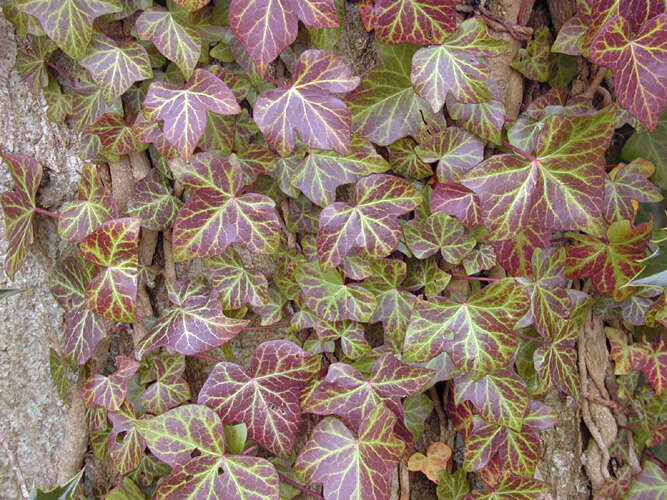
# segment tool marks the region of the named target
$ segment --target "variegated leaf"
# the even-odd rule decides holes
[[[437,178],[440,183],[458,183],[467,171],[474,167],[484,159],[484,142],[468,132],[458,127],[450,127],[428,141],[417,146],[416,153],[423,161],[431,163],[437,161]]]
[[[425,259],[439,251],[447,262],[454,264],[460,263],[465,256],[472,251],[476,244],[474,238],[467,233],[463,225],[457,220],[442,212],[437,212],[427,218],[422,225],[404,224],[404,231],[406,243],[417,259]]]
[[[135,183],[133,196],[129,201],[127,211],[128,215],[142,219],[142,227],[153,230],[163,230],[170,227],[182,205],[181,201],[173,196],[171,188],[158,169],[153,169],[146,177]]]
[[[86,407],[101,406],[110,411],[118,411],[126,397],[130,378],[134,375],[139,367],[139,363],[133,359],[123,356],[116,357],[116,371],[107,377],[100,374],[94,374],[84,383],[81,389],[81,396]]]
[[[216,290],[225,309],[238,309],[247,304],[256,307],[263,306],[269,299],[269,288],[267,278],[261,271],[245,266],[234,249],[230,248],[223,254],[207,260],[207,266],[210,272],[210,278],[211,286]]]
[[[456,28],[456,2],[452,0],[376,0],[375,5],[373,25],[376,31],[376,35],[381,42],[394,45],[405,43],[420,45],[429,45],[443,43]]]

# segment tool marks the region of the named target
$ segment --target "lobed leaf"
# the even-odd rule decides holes
[[[429,163],[438,162],[436,172],[439,183],[458,183],[468,170],[474,167],[484,159],[484,142],[473,135],[458,127],[449,127],[428,141],[417,146],[415,150],[420,159]]]
[[[269,286],[266,276],[259,271],[245,266],[234,249],[230,249],[224,254],[207,260],[207,265],[210,272],[210,281],[213,288],[218,292],[220,301],[225,309],[238,309],[247,304],[257,307],[265,305],[269,297]]]
[[[475,240],[465,230],[464,226],[457,220],[442,212],[437,212],[427,218],[421,226],[410,224],[404,224],[404,233],[407,246],[418,259],[425,259],[439,251],[445,260],[453,264],[458,264],[468,254],[472,251],[476,244]]]
[[[133,196],[129,201],[127,211],[128,215],[142,219],[142,227],[153,230],[165,230],[171,226],[182,204],[180,200],[172,195],[172,190],[158,169],[152,169],[147,176],[135,183]]]
[[[101,406],[110,411],[118,411],[126,397],[130,378],[134,375],[139,367],[139,363],[133,359],[123,356],[118,356],[116,359],[116,370],[111,375],[107,377],[100,374],[94,374],[84,383],[81,389],[81,396],[86,407]]]

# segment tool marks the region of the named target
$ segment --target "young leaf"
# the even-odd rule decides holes
[[[172,190],[158,169],[154,169],[145,177],[134,184],[134,193],[128,204],[128,215],[142,219],[142,227],[153,230],[163,230],[169,228],[172,224],[183,203],[172,195]]]
[[[575,349],[575,344],[578,339],[577,331],[565,320],[557,320],[550,329],[554,332],[552,341],[548,344],[538,347],[533,354],[534,365],[538,376],[538,390],[543,393],[553,386],[573,397],[575,401],[579,401],[579,392],[580,380],[577,368],[577,353]]]
[[[146,338],[141,343],[137,350],[142,351],[168,345],[177,352],[188,355],[208,351],[225,343],[232,339],[248,324],[248,320],[229,318],[224,315],[222,305],[215,294],[202,283],[195,280],[177,281],[169,287],[169,300],[174,305],[164,310]]]
[[[443,43],[456,28],[456,2],[451,0],[440,1],[426,0],[377,0],[375,4],[374,17],[374,26],[377,38],[384,43],[395,45],[405,43],[420,45],[429,45]]]
[[[531,301],[531,308],[530,312],[534,324],[538,332],[545,338],[549,338],[560,320],[564,320],[569,316],[572,306],[565,277],[565,249],[561,247],[544,249],[536,248],[533,254],[532,261],[534,273],[534,282],[530,285]]]
[[[184,161],[190,161],[193,152],[202,136],[206,126],[206,110],[225,115],[239,114],[241,110],[232,92],[223,81],[206,70],[196,69],[183,88],[165,82],[153,81],[150,86],[143,103],[143,110],[149,120],[160,120],[164,121],[163,131],[166,138],[178,151]]]
[[[491,96],[490,100],[480,103],[460,103],[456,101],[451,93],[447,95],[445,100],[447,112],[453,119],[457,121],[458,126],[474,134],[483,139],[488,140],[496,144],[501,144],[502,140],[502,132],[505,121],[505,108],[501,94],[495,82],[490,78],[487,85],[488,90]]]
[[[86,407],[101,406],[110,411],[118,411],[126,397],[130,378],[134,375],[139,367],[139,363],[133,359],[123,356],[116,357],[116,371],[108,377],[100,374],[94,374],[84,383],[81,389],[81,396]]]
[[[642,158],[638,158],[626,165],[622,165],[611,172],[610,178],[605,179],[605,190],[603,212],[606,221],[610,223],[620,220],[627,219],[632,220],[635,215],[635,208],[632,202],[656,203],[662,200],[661,191],[647,179],[656,171],[652,163]]]
[[[67,402],[71,384],[67,377],[66,370],[66,362],[53,348],[49,348],[49,370],[51,377],[52,384],[54,385],[59,396],[62,401]]]
[[[417,259],[425,259],[439,251],[447,262],[454,264],[460,263],[463,258],[472,251],[476,244],[475,240],[465,229],[459,221],[441,212],[437,212],[427,218],[423,225],[408,224],[404,225],[405,242]]]
[[[428,141],[417,146],[415,150],[420,159],[428,163],[437,162],[437,178],[440,183],[458,183],[465,173],[484,159],[484,142],[473,135],[458,127],[449,127]]]
[[[399,461],[405,446],[393,433],[396,416],[379,404],[359,423],[357,435],[353,434],[341,421],[333,417],[327,417],[316,426],[305,446],[301,451],[295,463],[295,470],[305,474],[308,483],[323,483],[325,497],[329,500],[382,500],[390,497],[390,475],[394,465]]]
[[[75,243],[79,242],[108,219],[118,216],[116,204],[109,189],[100,182],[97,173],[97,166],[92,164],[86,164],[83,169],[80,180],[78,184],[79,200],[68,202],[60,209],[58,223],[58,233],[61,238]]]
[[[340,57],[326,51],[318,50],[307,50],[301,54],[294,72],[292,84],[288,87],[271,89],[262,93],[258,98],[253,109],[253,118],[265,137],[270,146],[284,156],[289,155],[294,149],[296,143],[295,130],[308,146],[321,149],[331,149],[341,154],[348,155],[350,144],[350,113],[345,103],[331,94],[352,91],[359,83],[359,78],[354,76],[351,70]]]
[[[667,104],[667,94],[664,81],[657,69],[667,65],[667,13],[662,13],[647,21],[639,30],[633,30],[631,21],[621,16],[611,17],[599,31],[590,48],[590,58],[592,62],[611,69],[615,77],[615,90],[619,103],[651,130],[655,128],[660,114]],[[636,31],[635,37],[631,35]]]
[[[484,23],[472,17],[460,24],[455,32],[440,45],[420,49],[414,54],[410,78],[416,92],[430,104],[432,110],[435,114],[442,108],[448,93],[451,93],[456,101],[466,103],[478,103],[491,99],[487,86],[490,70],[480,57],[502,53],[506,50],[507,42],[495,40],[488,35]]]
[[[415,150],[416,144],[414,140],[408,137],[399,140],[387,147],[392,171],[398,174],[409,178],[422,179],[426,177],[430,177],[433,173],[432,168],[421,159]]]
[[[46,37],[33,37],[28,47],[19,49],[16,58],[16,68],[24,79],[30,86],[34,94],[38,95],[42,89],[48,85],[49,81],[49,74],[47,68],[47,58],[57,47],[53,41]]]
[[[277,340],[262,343],[256,349],[252,362],[252,375],[248,375],[243,368],[233,363],[225,362],[216,365],[201,390],[198,399],[198,404],[203,404],[215,410],[220,416],[223,423],[242,422],[248,426],[248,436],[276,455],[285,456],[292,452],[301,422],[299,399],[311,376],[316,373],[320,365],[320,357],[311,356],[296,345],[288,341]]]
[[[137,431],[135,424],[137,416],[133,406],[129,401],[126,401],[117,412],[113,411],[108,411],[108,417],[112,424],[112,428],[108,437],[108,451],[110,462],[121,475],[126,475],[133,471],[139,466],[146,447],[146,443]]]
[[[410,471],[420,471],[429,478],[428,479],[437,484],[439,481],[439,473],[447,468],[452,456],[452,450],[445,444],[438,441],[429,445],[425,455],[421,453],[415,453],[411,455],[408,461],[407,466]]]
[[[508,240],[491,242],[495,250],[499,263],[511,274],[515,276],[529,276],[533,275],[532,258],[535,248],[546,248],[550,246],[550,241],[551,231],[543,230],[537,227],[533,224],[529,224],[523,227]]]
[[[470,490],[470,488],[466,476],[466,472],[463,468],[459,468],[455,473],[451,473],[446,470],[440,471],[439,482],[436,492],[439,500],[463,500]]]
[[[43,491],[38,488],[33,489],[30,495],[30,499],[35,500],[73,500],[74,496],[74,492],[83,476],[85,469],[81,469],[77,474],[64,484],[56,487],[48,491]]]
[[[433,411],[434,407],[433,401],[426,394],[421,393],[408,397],[403,401],[403,405],[405,416],[405,423],[407,428],[411,431],[414,441],[419,441],[424,433],[426,420]]]
[[[317,239],[317,250],[322,269],[326,271],[341,264],[345,256],[353,249],[361,251],[370,258],[381,258],[390,254],[400,242],[401,230],[398,217],[415,209],[423,201],[420,193],[405,180],[391,175],[373,174],[358,181],[355,187],[355,205],[337,201],[323,209],[320,215]]]
[[[95,33],[92,41],[80,63],[83,67],[87,69],[93,81],[101,87],[107,104],[111,104],[116,99],[122,96],[131,86],[135,82],[151,78],[153,74],[148,54],[145,48],[136,41],[125,42],[120,45],[110,38],[100,33]]]
[[[181,12],[172,12],[160,7],[152,7],[144,11],[137,19],[135,24],[138,37],[142,40],[150,40],[164,57],[175,63],[182,72],[186,79],[190,79],[200,57],[202,42],[200,34],[196,27]]]
[[[247,303],[258,308],[268,302],[269,294],[268,282],[266,276],[259,271],[245,266],[234,249],[230,248],[223,254],[207,260],[207,266],[210,271],[210,281],[213,288],[218,292],[220,301],[225,309],[238,309]]]
[[[10,279],[14,279],[15,273],[22,265],[33,242],[34,238],[32,219],[36,205],[36,195],[42,176],[42,167],[36,160],[24,155],[16,155],[0,152],[0,157],[6,162],[15,185],[15,190],[1,193],[0,199],[5,216],[5,235],[8,242],[8,249],[4,264],[5,271]]]
[[[95,19],[106,14],[122,11],[122,6],[120,0],[65,0],[54,2],[47,0],[22,0],[18,6],[21,11],[38,19],[43,30],[64,52],[75,60],[79,60],[85,53],[93,35],[93,23]]]
[[[407,290],[414,292],[423,289],[426,295],[438,295],[445,289],[451,278],[450,274],[445,272],[440,269],[433,258],[422,260],[411,259],[408,263],[408,272],[403,285]]]
[[[549,31],[548,27],[544,26],[539,28],[535,31],[532,39],[528,41],[525,49],[520,49],[512,62],[510,66],[518,71],[529,79],[538,82],[546,82],[549,77],[549,56],[550,52],[549,35]]]
[[[179,261],[199,257],[211,257],[221,254],[231,243],[240,242],[252,252],[269,254],[278,249],[280,242],[280,223],[274,208],[275,204],[268,196],[253,193],[239,194],[241,190],[250,180],[235,157],[223,158],[211,153],[197,153],[188,164],[180,159],[175,159],[170,162],[170,167],[175,176],[180,182],[194,191],[193,195],[180,210],[175,220],[173,232],[174,260]]]
[[[177,354],[171,355],[166,355],[155,358],[153,364],[156,376],[156,380],[152,385],[148,386],[141,396],[141,406],[148,412],[158,415],[167,411],[191,399],[189,386],[183,377],[183,373],[185,369],[185,358]]]
[[[508,131],[508,139],[511,144],[525,151],[533,151],[536,146],[539,134],[547,118],[552,115],[566,113],[568,108],[564,107],[566,103],[567,94],[565,90],[556,88],[550,90],[532,101],[525,111],[521,114]]]
[[[120,114],[116,113],[106,113],[98,120],[93,124],[88,127],[88,132],[95,134],[99,138],[103,148],[103,152],[112,157],[132,153],[147,148],[137,140],[132,128]]]

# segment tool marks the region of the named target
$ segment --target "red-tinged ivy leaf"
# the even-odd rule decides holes
[[[79,243],[79,248],[83,256],[92,263],[103,268],[87,286],[85,299],[87,307],[100,316],[120,322],[135,322],[137,309],[136,298],[138,283],[138,251],[140,224],[140,219],[132,218],[120,218],[109,220],[101,225]]]
[[[77,364],[81,365],[90,359],[96,346],[106,335],[107,325],[105,320],[86,307],[85,300],[85,291],[88,284],[93,278],[95,274],[95,266],[78,254],[68,257],[58,264],[51,277],[51,292],[62,307],[66,310],[65,317],[65,329],[63,345],[63,352],[74,359]]]
[[[495,239],[510,239],[533,218],[543,229],[568,230],[587,227],[600,215],[604,188],[604,154],[609,144],[614,128],[615,106],[610,106],[601,111],[584,115],[554,115],[547,119],[538,138],[535,155],[502,154],[493,156],[467,173],[461,183],[476,192],[481,200],[484,223],[492,232]]]
[[[598,238],[590,235],[578,233],[568,233],[568,237],[574,240],[575,244],[566,247],[566,276],[570,279],[590,277],[595,288],[602,293],[608,294],[617,301],[623,301],[629,294],[630,290],[621,288],[633,278],[643,267],[641,261],[646,255],[646,244],[651,235],[652,225],[649,221],[634,227],[630,220],[621,220],[613,223],[608,227],[605,238]]]
[[[492,241],[499,263],[510,273],[515,276],[533,276],[532,258],[535,248],[546,248],[550,246],[550,241],[551,231],[543,230],[537,227],[533,224],[528,224],[513,235],[512,239],[501,241]]]
[[[422,196],[409,182],[396,176],[381,174],[374,174],[357,181],[355,188],[355,203],[336,202],[324,208],[320,214],[317,241],[318,257],[324,271],[328,270],[339,265],[352,249],[363,251],[365,255],[371,258],[382,258],[390,254],[397,246],[401,237],[401,226],[397,218],[415,209],[422,202]]]
[[[408,262],[408,270],[406,278],[402,286],[407,290],[414,292],[423,289],[425,295],[439,295],[445,288],[451,279],[451,275],[441,270],[438,266],[434,259],[419,260],[413,259]]]
[[[100,33],[95,33],[93,39],[84,56],[80,61],[81,65],[88,70],[93,81],[101,87],[107,104],[111,104],[116,99],[122,96],[131,86],[135,82],[151,78],[153,74],[148,54],[143,46],[135,41],[129,41],[119,45],[115,41]]]
[[[456,28],[456,1],[450,0],[441,1],[433,0],[377,0],[375,4],[373,25],[377,37],[381,42],[394,45],[404,43],[419,45],[428,45],[444,43]]]
[[[32,219],[35,212],[36,202],[36,196],[42,176],[42,166],[34,159],[24,155],[16,155],[0,152],[0,156],[8,166],[15,185],[15,190],[0,193],[0,199],[5,216],[5,236],[8,242],[8,248],[4,264],[5,272],[9,278],[13,279],[17,270],[21,267],[34,240],[34,233]]]
[[[430,301],[418,300],[405,336],[404,357],[405,361],[425,362],[442,352],[447,352],[456,366],[465,372],[472,372],[478,377],[504,366],[514,353],[518,345],[518,337],[514,334],[513,327],[528,309],[529,299],[525,289],[512,279],[508,279],[492,283],[472,295],[462,304],[444,297],[435,297]]]
[[[532,322],[540,334],[545,338],[549,339],[560,321],[568,318],[573,304],[568,293],[568,283],[565,277],[565,247],[544,249],[536,248],[533,254],[532,260],[534,281],[530,284],[531,302],[530,313],[532,317]]]
[[[456,218],[462,222],[465,227],[469,227],[476,226],[482,217],[480,213],[479,198],[476,194],[466,187],[459,184],[445,184],[437,183],[431,197],[430,207],[432,213],[443,212]]]
[[[295,131],[299,133],[299,138],[311,148],[330,149],[344,155],[349,154],[350,142],[350,112],[344,102],[331,94],[352,91],[359,83],[359,77],[353,76],[352,71],[339,56],[327,51],[317,50],[307,50],[301,54],[294,72],[292,84],[287,87],[271,89],[260,94],[253,109],[253,118],[270,146],[284,156],[292,152],[296,143]]]
[[[296,40],[299,19],[307,26],[314,28],[331,28],[338,27],[338,16],[333,0],[306,0],[302,1],[288,0],[254,0],[250,2],[243,0],[232,0],[229,9],[229,23],[236,36],[248,53],[256,65],[259,75],[263,76],[269,64],[286,48]]]
[[[311,377],[320,367],[320,358],[309,354],[292,342],[280,340],[261,343],[256,349],[252,362],[252,375],[248,375],[243,368],[233,363],[225,362],[216,365],[201,390],[197,401],[217,411],[223,423],[244,422],[248,427],[248,436],[276,455],[285,456],[292,452],[301,422],[300,397]]]
[[[190,398],[190,389],[188,384],[183,377],[183,373],[185,369],[185,359],[182,355],[176,354],[168,354],[155,358],[153,365],[156,376],[156,381],[147,387],[141,396],[141,405],[146,411],[156,415],[161,414],[189,400]]]
[[[611,69],[614,73],[615,81],[615,90],[619,103],[651,130],[655,129],[660,114],[667,104],[667,92],[664,81],[664,69],[667,64],[667,13],[661,13],[648,21],[637,31],[633,30],[631,22],[623,16],[615,16],[609,19],[596,36],[590,48],[590,58],[592,62]],[[636,31],[635,37],[631,35]]]
[[[182,72],[187,80],[191,77],[200,57],[202,42],[200,33],[183,13],[177,12],[172,12],[160,7],[154,7],[144,11],[135,22],[138,37],[142,40],[150,40],[154,45],[166,58],[175,63]]]
[[[573,397],[575,401],[579,401],[579,390],[580,380],[577,368],[577,353],[575,349],[575,344],[577,340],[577,334],[567,321],[560,321],[556,326],[551,328],[555,331],[552,341],[548,344],[538,347],[533,354],[534,365],[538,375],[538,389],[541,393],[545,393],[553,386]]]
[[[81,396],[87,408],[95,406],[101,406],[110,411],[118,411],[126,397],[130,378],[135,374],[139,367],[139,362],[125,356],[118,356],[115,361],[116,365],[116,370],[109,377],[98,374],[94,374],[84,383],[81,389]]]
[[[415,295],[403,290],[400,286],[407,276],[407,265],[402,260],[380,259],[371,263],[373,270],[373,275],[361,284],[376,295],[378,304],[371,322],[382,322],[384,333],[400,347],[403,343],[404,337],[416,299]]]
[[[418,259],[425,259],[439,251],[444,259],[451,264],[458,264],[468,254],[472,251],[476,244],[474,238],[466,232],[465,227],[456,219],[442,212],[437,212],[427,218],[423,225],[404,224],[404,233],[407,246]]]
[[[169,228],[172,224],[178,211],[183,203],[172,195],[172,190],[158,169],[153,169],[149,174],[134,185],[134,193],[128,204],[128,215],[142,219],[142,227],[157,231]]]
[[[656,286],[639,286],[633,288],[633,295],[621,303],[621,312],[624,321],[632,325],[637,326],[645,324],[645,316],[647,311],[654,302],[656,297],[664,290],[660,287]]]
[[[416,144],[414,140],[408,137],[399,140],[387,147],[389,155],[389,161],[393,172],[408,178],[421,179],[433,175],[432,168],[419,158],[415,150]]]
[[[193,405],[180,406],[151,419],[137,421],[136,426],[153,454],[166,463],[172,466],[172,471],[159,485],[154,498],[164,500],[179,498],[210,500],[225,498],[244,500],[278,500],[280,484],[274,467],[267,460],[256,457],[225,454],[225,431],[218,415],[212,410],[202,405]],[[191,459],[194,450],[200,453]]]
[[[439,482],[436,492],[439,499],[458,500],[463,500],[470,490],[466,472],[463,468],[459,468],[456,472],[451,473],[446,470],[440,471]]]
[[[645,203],[657,203],[663,199],[660,190],[647,179],[655,173],[655,168],[652,163],[642,158],[637,158],[627,165],[623,165],[609,173],[610,177],[605,180],[605,189],[603,213],[606,221],[610,223],[620,220],[626,219],[633,220],[636,210],[633,201]]]
[[[341,185],[352,183],[369,174],[384,172],[389,169],[389,165],[385,159],[377,153],[370,142],[362,138],[352,137],[350,144],[350,150],[348,154],[344,155],[329,150],[311,150],[296,169],[295,173],[291,176],[290,183],[304,193],[314,204],[324,207],[334,202],[336,197],[336,188]]]
[[[445,100],[448,114],[455,120],[459,126],[483,139],[488,140],[496,144],[501,144],[502,140],[502,131],[505,120],[505,106],[500,91],[492,78],[490,78],[487,86],[491,96],[490,100],[480,103],[460,103],[455,100],[452,94],[448,94]]]
[[[471,374],[454,379],[454,400],[457,405],[465,401],[470,401],[480,413],[485,420],[520,431],[523,425],[524,417],[529,401],[528,391],[526,384],[516,372],[512,366],[506,366],[475,380]]]
[[[629,491],[626,498],[629,500],[651,500],[664,497],[664,493],[667,486],[667,476],[660,466],[650,460],[643,461],[643,469],[633,480]]]
[[[46,59],[57,47],[55,43],[50,39],[46,37],[31,37],[29,46],[25,48],[20,48],[16,56],[16,68],[22,77],[30,86],[34,94],[38,95],[42,89],[48,85],[49,81],[49,76]]]
[[[497,264],[497,260],[494,248],[489,244],[485,243],[481,244],[465,257],[462,262],[465,271],[467,275],[473,275],[485,270],[489,270]]]
[[[255,193],[239,194],[242,189],[250,180],[236,157],[223,158],[211,153],[197,153],[189,164],[178,158],[170,161],[170,167],[176,178],[184,185],[194,190],[193,195],[180,210],[174,223],[173,234],[174,258],[177,262],[193,258],[212,257],[223,253],[230,244],[237,242],[241,243],[252,252],[270,254],[276,251],[280,244],[280,223],[275,208],[275,203],[267,196]]]
[[[73,118],[76,128],[81,131],[86,130],[88,127],[96,122],[106,114],[111,113],[122,114],[122,109],[120,100],[116,100],[110,106],[106,102],[102,89],[92,82],[86,73],[75,83],[73,92],[72,111]]]
[[[647,326],[652,327],[657,327],[659,323],[667,327],[667,307],[665,298],[665,294],[663,292],[653,304],[646,312],[645,317],[645,322]]]
[[[402,362],[390,354],[384,354],[374,362],[369,379],[359,371],[346,363],[335,363],[330,366],[326,377],[314,390],[302,404],[304,411],[320,415],[336,415],[343,419],[353,427],[358,427],[364,419],[368,417],[376,406],[387,406],[398,418],[402,437],[407,433],[406,439],[412,435],[403,425],[403,410],[399,399],[421,392],[434,375],[434,371]]]
[[[250,306],[253,312],[260,317],[260,324],[263,326],[271,325],[280,322],[283,318],[284,307],[288,299],[277,287],[271,286],[268,291],[268,297],[265,303],[259,306]]]
[[[146,446],[146,442],[139,434],[135,426],[136,416],[134,409],[129,401],[127,401],[119,407],[119,411],[109,411],[108,417],[112,424],[112,428],[107,440],[108,447],[109,459],[119,474],[124,475],[128,474],[136,469],[141,461]]]
[[[583,55],[579,46],[579,40],[585,31],[593,29],[595,25],[590,24],[589,18],[591,7],[587,0],[575,0],[575,4],[577,9],[576,13],[562,25],[552,46],[551,51],[554,52],[568,54],[574,56]]]
[[[504,472],[500,481],[491,491],[485,491],[475,490],[466,496],[466,500],[499,500],[503,499],[522,500],[535,500],[541,498],[549,493],[551,488],[548,483],[528,477],[519,476],[515,475],[510,472]]]
[[[210,0],[174,0],[174,3],[191,11],[196,11],[202,8],[210,2]]]
[[[525,111],[517,119],[511,126],[508,131],[508,139],[511,144],[525,151],[533,151],[537,143],[537,139],[546,119],[553,114],[565,112],[568,109],[564,107],[566,103],[567,93],[564,89],[554,88],[532,101]]]
[[[107,220],[118,216],[117,207],[110,190],[103,185],[97,176],[97,166],[92,164],[85,164],[78,185],[79,199],[65,204],[59,212],[58,227],[58,234],[62,239],[76,243],[80,241]]]
[[[290,209],[286,226],[288,231],[292,233],[315,234],[317,233],[321,209],[310,201],[305,195],[301,194],[297,198],[289,200],[289,205]]]
[[[483,160],[485,143],[475,136],[458,127],[449,127],[449,128],[435,136],[427,142],[419,145],[415,149],[420,159],[426,162],[437,162],[437,178],[440,183],[458,183],[465,173]]]
[[[261,175],[270,175],[277,167],[277,161],[275,155],[270,150],[263,146],[256,144],[249,144],[240,151],[234,154],[238,160],[242,167],[253,182]]]
[[[653,388],[657,395],[661,395],[667,388],[667,346],[664,339],[657,340],[659,341],[641,343],[638,348],[634,349],[631,355],[632,368],[642,371]],[[634,343],[632,347],[636,347]]]
[[[231,247],[223,254],[207,260],[207,267],[209,271],[209,278],[211,285],[218,293],[224,309],[238,309],[247,304],[256,307],[264,306],[267,302],[269,295],[269,288],[266,276],[259,271],[245,266],[235,251]]]
[[[549,28],[544,26],[537,29],[534,33],[532,39],[528,41],[526,47],[519,50],[516,55],[510,66],[518,71],[528,79],[538,82],[545,82],[548,80],[550,71],[549,64],[550,44],[549,40],[550,36]]]
[[[339,420],[333,417],[327,417],[316,426],[309,439],[297,458],[294,467],[297,472],[305,474],[308,484],[319,483],[323,485],[325,498],[329,500],[382,500],[390,497],[391,473],[405,449],[405,444],[398,439],[393,431],[397,418],[380,404],[366,416],[358,425],[356,434],[351,431]]]
[[[93,35],[93,23],[95,19],[106,14],[122,11],[122,6],[119,0],[64,0],[56,2],[41,0],[22,0],[17,6],[21,11],[38,19],[43,30],[64,52],[75,60],[79,60],[85,53]]]
[[[94,123],[87,128],[88,132],[95,134],[100,138],[104,153],[117,156],[127,154],[145,149],[145,145],[138,141],[131,126],[125,120],[120,114],[114,113],[107,113]]]
[[[352,133],[359,133],[377,145],[386,146],[408,136],[415,136],[421,131],[423,122],[438,121],[427,102],[416,94],[410,80],[411,60],[418,47],[411,45],[388,46],[377,44],[381,63],[363,77],[359,86],[346,97],[352,116]]]
[[[189,161],[204,132],[206,125],[206,111],[211,111],[219,114],[228,115],[239,114],[241,110],[232,92],[222,80],[205,70],[201,69],[196,69],[183,88],[168,83],[157,81],[152,82],[143,103],[144,112],[149,120],[164,120],[163,131],[169,143],[174,146],[185,161]]]
[[[493,39],[488,35],[485,25],[475,17],[460,23],[455,32],[442,44],[419,49],[414,55],[412,62],[411,81],[416,92],[430,104],[433,112],[438,112],[443,106],[446,97],[450,92],[456,101],[466,103],[478,103],[488,101],[491,97],[487,87],[490,71],[482,57],[502,53],[508,48],[506,42]]]
[[[146,338],[141,344],[137,351],[150,350],[164,345],[168,345],[177,352],[190,355],[208,351],[225,343],[232,339],[248,324],[248,320],[231,318],[224,315],[222,305],[215,294],[199,280],[177,281],[169,287],[169,299],[172,305],[163,311]]]
[[[317,262],[305,262],[297,267],[295,277],[299,287],[303,293],[306,306],[324,319],[330,321],[338,321],[347,320],[369,322],[377,306],[377,300],[373,293],[356,284],[345,284],[341,274],[335,269],[323,272]]]

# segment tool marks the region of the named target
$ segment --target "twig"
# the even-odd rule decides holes
[[[304,493],[318,500],[324,500],[323,496],[310,490],[304,486],[282,474],[282,473],[278,472],[279,479],[283,481]]]
[[[28,489],[22,473],[18,465],[18,462],[15,455],[13,451],[9,446],[4,435],[4,433],[0,432],[0,443],[4,449],[5,453],[9,460],[11,468],[15,475],[18,486],[22,497],[26,500],[29,498],[29,491]]]
[[[618,410],[617,404],[613,401],[607,400],[585,392],[581,394],[587,399],[601,405],[606,406],[614,410]]]
[[[399,500],[410,500],[410,479],[409,470],[406,465],[402,460],[399,464],[398,475],[399,473],[399,481],[400,495]]]
[[[198,354],[191,354],[187,355],[189,356],[209,361],[217,363],[224,362],[224,360],[222,360],[215,358],[215,357],[200,353],[196,353]]]
[[[435,386],[431,386],[428,391],[431,398],[434,404],[434,407],[439,420],[439,441],[443,441],[447,432],[447,419],[445,415],[443,410],[442,403],[436,390]]]
[[[590,83],[588,87],[581,95],[583,97],[589,98],[589,99],[593,97],[604,78],[607,72],[607,68],[602,67],[598,67],[598,68],[594,78]]]

